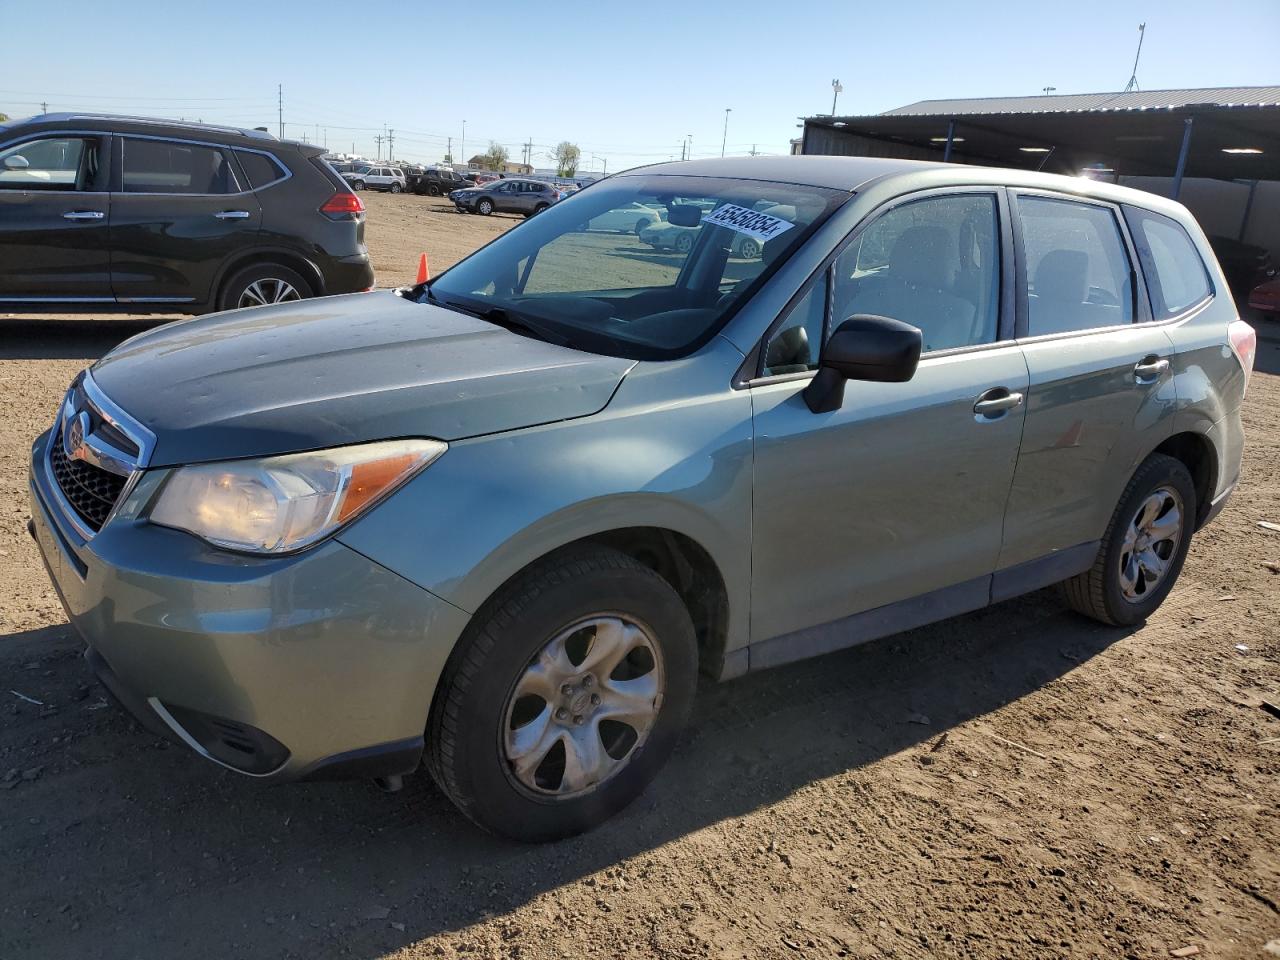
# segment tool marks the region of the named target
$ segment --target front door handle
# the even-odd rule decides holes
[[[240,210],[226,210],[214,214],[215,217],[222,220],[235,220],[248,219],[251,215],[248,211]]]
[[[75,221],[80,221],[99,220],[105,218],[105,213],[101,211],[72,211],[62,214],[63,219]]]
[[[1170,365],[1168,360],[1151,355],[1144,358],[1135,365],[1133,369],[1135,380],[1139,383],[1150,383],[1156,380],[1168,370]]]
[[[975,403],[973,408],[976,419],[980,422],[986,422],[1000,418],[1023,403],[1024,395],[1019,392],[1012,392],[1003,387],[990,389],[981,395]]]

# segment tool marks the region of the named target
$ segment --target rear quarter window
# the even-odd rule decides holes
[[[285,172],[275,160],[267,155],[237,149],[236,155],[241,167],[248,178],[251,189],[258,190],[285,177]]]
[[[1183,226],[1174,219],[1139,208],[1126,206],[1125,213],[1137,247],[1152,304],[1153,318],[1159,320],[1174,317],[1208,298],[1213,292],[1207,269],[1194,243]]]

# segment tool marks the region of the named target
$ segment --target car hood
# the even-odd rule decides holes
[[[157,436],[151,464],[161,466],[281,453],[408,436],[453,440],[590,415],[604,408],[634,361],[583,352],[525,337],[471,316],[408,300],[387,291],[307,300],[285,305],[239,310],[163,326],[126,341],[92,366],[92,378],[107,396]]]

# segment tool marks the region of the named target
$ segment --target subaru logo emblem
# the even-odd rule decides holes
[[[88,450],[86,440],[90,430],[89,414],[85,411],[80,411],[75,417],[68,421],[63,433],[63,446],[66,456],[71,460],[86,460],[88,456]]]

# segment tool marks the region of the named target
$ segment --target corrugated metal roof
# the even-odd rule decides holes
[[[1195,105],[1213,104],[1225,107],[1280,106],[1280,86],[1224,88],[1197,88],[1108,93],[926,100],[883,112],[882,116],[951,116],[987,114],[1170,110]]]

